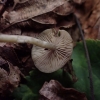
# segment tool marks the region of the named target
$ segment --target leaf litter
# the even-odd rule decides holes
[[[92,38],[93,39],[100,39],[100,33],[99,35],[100,27],[100,23],[99,19],[100,15],[99,13],[100,7],[100,1],[98,0],[93,0],[91,3],[91,0],[45,0],[14,0],[10,0],[9,3],[7,2],[8,5],[0,4],[0,13],[2,17],[0,19],[0,31],[4,33],[5,34],[9,34],[26,35],[35,37],[39,34],[44,30],[48,28],[55,28],[67,30],[73,38],[73,42],[77,43],[76,42],[81,40],[80,38],[79,31],[77,28],[76,23],[74,18],[73,13],[78,17],[82,26],[83,32],[84,30],[84,35],[86,39]],[[24,44],[12,44],[0,43],[0,62],[1,66],[4,65],[6,66],[10,64],[7,63],[10,62],[11,64],[11,66],[18,66],[19,70],[18,70],[18,75],[20,74],[19,71],[20,70],[21,71],[26,75],[28,74],[30,70],[35,69],[34,63],[32,62],[31,55],[31,51],[32,45]],[[14,81],[16,80],[12,80],[12,87],[14,87],[18,86],[17,82],[16,81],[14,85]],[[1,73],[4,72],[7,78],[7,71],[1,68]],[[13,70],[12,72],[16,71],[16,69],[17,68],[11,69],[9,66],[9,70]],[[12,75],[10,76],[15,78],[13,79],[16,79],[17,76]],[[17,79],[18,83],[19,83],[20,79],[19,82]],[[12,90],[14,89],[9,89]]]
[[[87,99],[84,93],[81,93],[76,90],[72,88],[64,88],[59,82],[54,80],[50,80],[50,82],[45,82],[43,86],[40,90],[39,92],[41,96],[39,100],[81,100],[79,99],[83,100],[87,100]]]

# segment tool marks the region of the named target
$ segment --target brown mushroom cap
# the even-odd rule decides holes
[[[55,71],[63,67],[67,62],[70,58],[72,53],[73,47],[72,39],[68,32],[67,32],[64,30],[59,30],[58,34],[57,32],[56,34],[52,29],[48,29],[44,31],[39,35],[38,39],[39,38],[41,40],[51,43],[55,44],[56,48],[55,50],[52,50],[36,46],[33,46],[32,51],[32,58],[36,67],[41,71],[46,73],[50,73]]]

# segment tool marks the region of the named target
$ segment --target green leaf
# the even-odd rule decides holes
[[[16,99],[14,100],[33,100],[33,97],[34,95],[30,88],[26,85],[21,84],[20,87],[19,87],[14,91],[13,95]]]
[[[81,92],[85,92],[89,100],[91,100],[90,96],[91,97],[90,85],[89,80],[89,74],[87,62],[87,59],[86,59],[84,47],[82,42],[79,42],[74,49],[72,56],[73,62],[72,62],[75,73],[78,79],[78,81],[73,85],[74,87],[75,88]],[[100,41],[90,40],[88,40],[86,41],[89,53],[91,63],[92,67],[93,75],[93,80],[94,88],[95,100],[100,100]]]
[[[19,87],[14,91],[13,95],[15,98],[15,100],[38,100],[39,95],[39,91],[43,85],[45,81],[49,81],[48,82],[52,79],[59,81],[62,85],[66,87],[70,87],[72,82],[68,74],[67,73],[63,73],[63,70],[61,69],[57,71],[56,72],[47,74],[48,73],[43,73],[37,70],[32,71],[28,74],[30,75],[25,77],[26,81],[26,84],[20,85],[20,87]]]
[[[25,96],[23,96],[22,100],[38,100],[38,99],[37,95],[35,95],[32,93],[26,93]]]

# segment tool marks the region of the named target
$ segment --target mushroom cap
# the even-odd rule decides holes
[[[38,39],[54,44],[55,44],[56,48],[55,50],[52,50],[36,46],[33,46],[32,51],[32,58],[36,67],[37,68],[42,72],[46,73],[50,73],[55,71],[63,67],[67,62],[70,58],[73,50],[73,44],[72,39],[68,32],[64,30],[59,30],[56,34],[52,29],[48,29],[44,31],[39,35]]]

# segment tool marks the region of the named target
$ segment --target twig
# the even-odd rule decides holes
[[[83,32],[79,21],[77,17],[74,15],[76,20],[77,25],[78,25],[81,36],[82,40],[83,40],[83,44],[84,46],[87,59],[88,66],[89,74],[90,84],[91,96],[91,100],[95,100],[94,93],[93,80],[92,73],[92,69],[89,56],[88,50],[85,39],[84,38]]]

